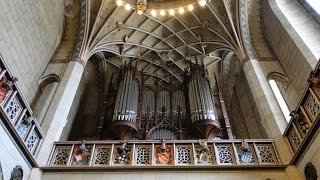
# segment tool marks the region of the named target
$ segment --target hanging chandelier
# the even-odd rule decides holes
[[[202,7],[205,7],[207,3],[211,1],[212,0],[199,0],[189,1],[192,3],[188,4],[183,4],[182,6],[178,7],[175,6],[173,7],[159,8],[151,8],[147,2],[147,0],[136,0],[135,6],[124,0],[116,0],[116,4],[119,6],[123,6],[125,9],[129,11],[129,10],[134,9],[137,13],[137,14],[141,15],[147,12],[146,11],[146,10],[150,10],[151,11],[147,11],[151,14],[151,16],[155,17],[159,15],[162,16],[164,16],[168,14],[171,16],[173,16],[176,14],[182,14],[186,11],[192,11],[194,8],[194,6],[198,5]],[[164,1],[157,1],[155,2],[159,4]]]

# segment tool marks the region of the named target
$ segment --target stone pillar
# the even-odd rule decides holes
[[[58,141],[62,133],[64,127],[67,123],[68,119],[67,118],[79,86],[84,69],[80,63],[76,61],[70,61],[62,78],[45,117],[42,123],[41,127],[45,135],[45,138],[41,146],[38,154],[36,158],[39,166],[45,166],[46,164],[53,146],[54,141]]]
[[[30,174],[28,179],[31,180],[41,180],[42,179],[42,175],[43,171],[39,168],[33,168]]]
[[[40,125],[43,120],[48,109],[50,105],[52,99],[54,95],[59,84],[58,82],[53,82],[49,84],[44,88],[44,89],[39,99],[36,104],[35,110],[34,110],[37,116],[38,117],[36,117]]]
[[[290,166],[288,166],[285,170],[289,180],[302,180],[304,179],[302,175],[296,166],[292,165]]]
[[[273,138],[279,154],[282,163],[289,163],[292,157],[292,154],[287,143],[283,137],[283,133],[287,125],[287,123],[280,108],[271,88],[257,59],[250,59],[243,64],[243,69],[247,80],[254,98],[254,100],[258,108],[260,116],[262,121],[261,123],[265,128],[269,138]]]

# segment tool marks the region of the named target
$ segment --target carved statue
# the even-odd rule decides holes
[[[293,112],[290,113],[290,117],[291,115],[293,119],[296,123],[300,131],[304,134],[306,134],[309,129],[310,128],[308,123],[303,116],[303,115],[293,111]]]
[[[201,149],[200,153],[205,153],[210,150],[207,144],[206,139],[199,139],[199,143],[201,147]]]
[[[318,178],[317,171],[312,163],[311,164],[310,162],[306,164],[304,172],[305,174],[306,180],[317,180]]]
[[[21,166],[19,165],[17,165],[13,170],[11,173],[11,175],[10,180],[22,180],[23,178],[23,170]]]
[[[241,145],[239,149],[239,160],[243,163],[250,163],[252,162],[252,158],[253,156],[249,145],[243,138]]]
[[[115,163],[120,164],[124,164],[128,163],[129,159],[128,153],[129,149],[126,147],[126,143],[124,142],[120,147],[116,149],[116,154]]]
[[[213,161],[212,157],[212,153],[206,141],[206,139],[199,139],[199,144],[200,145],[196,146],[196,155],[198,164],[205,164],[212,163]]]
[[[160,147],[160,153],[164,155],[165,154],[166,154],[168,149],[165,142],[164,141],[163,139],[162,141],[162,145]]]

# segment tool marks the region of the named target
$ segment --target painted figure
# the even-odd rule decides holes
[[[118,164],[125,164],[129,163],[129,156],[128,154],[129,150],[126,146],[126,143],[123,143],[120,147],[116,149],[115,163]]]
[[[87,164],[88,162],[88,158],[90,154],[88,149],[86,148],[85,141],[83,141],[80,147],[78,147],[74,153],[73,158],[73,164],[76,165],[80,165]]]
[[[3,77],[0,82],[0,103],[2,103],[6,97],[10,89],[11,90],[12,90],[13,82],[6,79],[8,78],[4,77]]]
[[[160,146],[156,147],[156,153],[155,155],[156,159],[156,163],[159,164],[170,164],[171,162],[171,148],[165,144],[164,140],[162,140],[162,144]]]
[[[17,133],[18,131],[19,136],[23,138],[26,134],[28,129],[31,124],[31,120],[32,116],[31,116],[28,118],[24,117],[21,122],[18,126],[17,129]]]

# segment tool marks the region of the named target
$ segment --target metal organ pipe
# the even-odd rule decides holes
[[[200,65],[196,65],[196,66],[193,70],[192,76],[190,81],[188,91],[189,89],[189,95],[190,107],[192,123],[200,120],[216,120],[215,117],[215,113],[214,111],[212,98],[211,96],[209,83],[207,79],[204,76],[203,70],[201,69]]]
[[[160,90],[160,95],[158,104],[157,109],[159,118],[161,119],[162,107],[165,107],[165,109],[167,113],[166,115],[168,116],[168,112],[170,111],[170,95],[168,91],[164,90],[162,90],[161,92]]]
[[[172,109],[174,117],[174,118],[178,118],[179,108],[180,106],[181,116],[180,118],[184,118],[185,108],[185,101],[183,92],[180,90],[178,90],[174,92],[173,95],[172,108],[174,109]]]
[[[113,121],[120,121],[118,120],[125,121],[129,121],[133,123],[136,123],[137,108],[138,104],[139,90],[139,85],[137,81],[133,76],[133,73],[131,69],[125,67],[124,72],[125,70],[125,74],[123,79],[119,84],[118,90],[117,93],[115,107],[114,112]]]
[[[145,91],[143,103],[142,108],[142,115],[145,119],[146,118],[145,115],[148,112],[150,116],[149,119],[154,119],[154,114],[155,100],[155,96],[153,91],[152,90],[148,90],[146,91]]]

